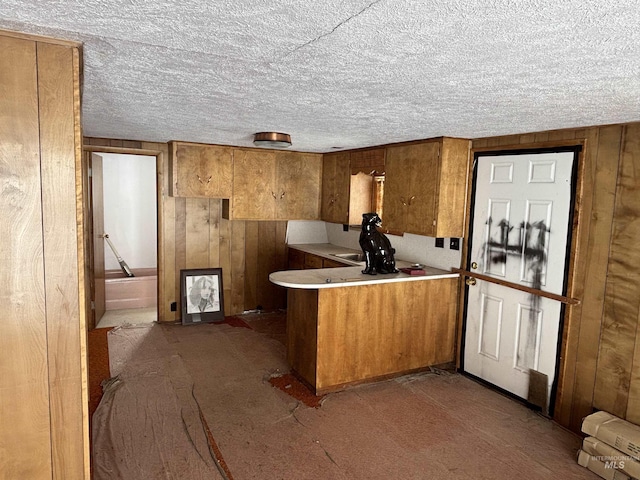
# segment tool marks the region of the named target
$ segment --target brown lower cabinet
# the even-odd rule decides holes
[[[346,385],[416,371],[430,366],[454,361],[456,302],[458,278],[439,279],[317,289],[288,289],[287,322],[287,359],[293,370],[315,389],[316,394],[338,389]]]
[[[293,248],[289,248],[288,255],[288,270],[297,270],[319,268],[333,268],[338,267],[353,266],[353,264],[348,264],[333,260],[317,255],[306,252]]]

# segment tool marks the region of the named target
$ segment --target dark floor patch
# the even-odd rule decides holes
[[[237,327],[251,329],[253,328],[243,320],[240,318],[236,316],[228,316],[230,317],[225,317],[224,321],[220,323],[224,323],[229,325],[233,327]]]
[[[325,395],[316,396],[307,386],[297,379],[294,375],[289,373],[288,374],[273,376],[269,379],[269,383],[307,406],[314,408],[319,408],[321,405]]]

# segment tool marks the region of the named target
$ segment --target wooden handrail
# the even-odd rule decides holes
[[[581,301],[577,299],[563,296],[526,286],[510,282],[493,277],[461,269],[453,268],[451,272],[458,273],[462,276],[475,278],[492,283],[521,291],[535,295],[547,298],[571,305],[577,305],[581,303]]]

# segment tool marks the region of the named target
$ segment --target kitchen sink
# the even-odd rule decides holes
[[[339,258],[356,262],[360,262],[365,261],[365,257],[363,253],[338,253],[336,254],[331,254],[334,256]]]

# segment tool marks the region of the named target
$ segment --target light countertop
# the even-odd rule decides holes
[[[334,254],[339,254],[362,253],[362,250],[356,250],[331,244],[327,243],[323,243],[319,244],[289,244],[287,247],[309,253],[325,258],[344,263],[348,265],[364,265],[364,262],[359,262],[353,261],[343,258],[339,258]]]
[[[458,278],[459,274],[427,266],[423,267],[426,275],[411,275],[404,273],[368,275],[362,273],[364,262],[348,262],[355,266],[332,268],[279,271],[269,274],[269,280],[274,284],[289,288],[310,289],[345,287],[397,282],[433,280],[447,278]],[[359,253],[354,250],[329,244],[306,244],[302,245],[289,245],[289,247],[335,260],[334,253]],[[397,268],[406,267],[414,265],[408,262],[397,260],[396,264]],[[343,258],[339,261],[347,263]]]

